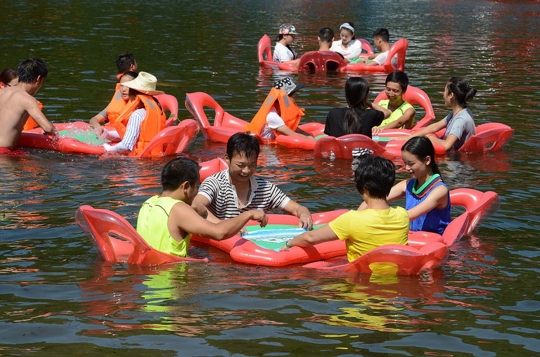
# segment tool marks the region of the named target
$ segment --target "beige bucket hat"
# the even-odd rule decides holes
[[[155,95],[164,94],[164,92],[156,90],[157,78],[153,75],[149,73],[141,71],[135,79],[127,82],[122,83],[122,85],[148,95]]]

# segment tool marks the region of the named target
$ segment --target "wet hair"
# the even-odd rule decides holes
[[[386,199],[390,192],[394,184],[395,178],[395,165],[389,160],[380,156],[376,157],[367,156],[359,161],[358,166],[355,171],[355,184],[360,194],[364,193],[365,188],[371,197],[381,199]]]
[[[399,84],[404,93],[407,89],[409,82],[408,76],[403,72],[398,70],[396,70],[388,75],[386,78],[385,85],[389,82],[394,82]]]
[[[167,163],[164,167],[161,174],[161,183],[164,191],[173,191],[177,189],[186,181],[191,185],[195,186],[200,180],[198,163],[190,159],[184,158],[175,158]]]
[[[17,70],[18,75],[20,83],[32,83],[40,76],[43,78],[47,77],[48,73],[48,69],[45,63],[42,59],[36,58],[32,58],[21,61]]]
[[[329,27],[323,27],[319,30],[318,35],[321,41],[326,42],[330,42],[333,40],[334,36],[334,31]]]
[[[133,64],[134,66],[136,62],[133,54],[128,52],[125,53],[121,54],[117,57],[117,58],[115,62],[118,70],[118,73],[122,73],[128,71]]]
[[[13,79],[18,78],[18,75],[17,70],[16,70],[12,68],[5,68],[0,74],[0,82],[5,83],[3,84],[8,85]]]
[[[386,28],[379,28],[374,32],[372,37],[374,38],[378,37],[384,41],[385,42],[389,42],[390,37],[389,32]]]
[[[350,29],[346,28],[341,28],[340,26],[340,32],[344,29],[350,31],[348,32],[352,32],[352,36],[351,40],[355,40],[355,34],[356,30],[352,31]],[[350,25],[354,30],[355,28],[354,23],[352,22],[346,22],[344,23]]]
[[[419,160],[424,161],[428,155],[431,159],[429,165],[433,173],[439,174],[440,176],[440,171],[435,161],[435,150],[433,145],[431,141],[427,138],[423,136],[410,138],[402,147],[401,152],[406,151],[416,156]]]
[[[346,81],[345,88],[345,95],[348,105],[348,107],[345,113],[343,123],[343,129],[346,134],[359,133],[361,126],[363,114],[358,113],[356,109],[364,111],[368,108],[368,103],[369,83],[363,77],[351,77]]]
[[[260,145],[258,139],[253,135],[247,132],[240,132],[231,136],[228,141],[227,144],[226,152],[229,159],[232,160],[234,154],[245,155],[246,158],[248,158],[255,154],[255,158],[258,158],[260,151]]]
[[[453,93],[455,97],[457,104],[463,107],[467,107],[467,102],[473,99],[473,98],[477,92],[477,90],[471,87],[466,79],[461,77],[453,77],[448,80],[446,86],[449,93]]]

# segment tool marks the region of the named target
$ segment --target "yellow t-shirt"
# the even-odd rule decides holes
[[[329,223],[329,226],[340,240],[346,240],[347,256],[350,263],[363,254],[379,246],[390,244],[407,244],[408,240],[409,224],[409,217],[406,210],[402,207],[391,207],[386,210],[367,209],[362,211],[352,210],[340,216]]]

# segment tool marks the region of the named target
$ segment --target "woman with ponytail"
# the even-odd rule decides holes
[[[387,198],[388,202],[404,197],[406,201],[406,209],[409,215],[410,223],[410,231],[427,231],[442,234],[451,220],[449,191],[441,176],[437,165],[434,159],[435,152],[432,142],[427,138],[422,136],[420,137],[413,137],[408,140],[402,148],[402,158],[405,164],[406,170],[411,174],[411,178],[404,180],[393,186]]]
[[[362,134],[371,138],[372,136],[372,128],[380,125],[382,121],[390,115],[391,111],[383,108],[368,101],[369,91],[369,84],[363,77],[350,77],[345,84],[345,96],[348,104],[347,108],[339,107],[331,109],[327,116],[324,133],[330,136],[338,137],[349,134]]]
[[[452,110],[444,119],[416,132],[413,136],[426,136],[430,139],[432,143],[443,145],[448,150],[452,148],[458,150],[472,135],[476,134],[476,128],[473,115],[467,104],[475,95],[477,90],[471,87],[466,79],[459,77],[452,77],[446,84],[443,94],[444,104]],[[446,127],[444,135],[438,137],[433,134]]]

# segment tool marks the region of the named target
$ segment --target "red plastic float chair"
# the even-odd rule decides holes
[[[340,69],[347,65],[347,63],[340,54],[333,51],[311,51],[306,53],[301,56],[298,68],[299,71],[323,72],[332,71],[340,71]]]
[[[185,257],[180,257],[164,253],[156,250],[149,246],[137,232],[124,218],[112,211],[100,209],[95,209],[90,206],[86,205],[81,207],[76,211],[75,218],[77,224],[91,239],[100,255],[108,262],[119,263],[137,264],[142,266],[159,265],[173,263],[183,261],[209,261],[206,259],[197,259]]]
[[[403,38],[397,41],[391,46],[388,57],[385,63],[382,65],[369,66],[364,63],[359,63],[349,64],[340,70],[343,72],[377,72],[390,73],[397,69],[404,71],[405,63],[406,51],[408,47],[408,41]],[[392,59],[397,53],[397,67],[392,66]]]
[[[315,142],[314,149],[314,156],[331,157],[346,159],[353,159],[352,151],[357,148],[366,148],[372,150],[374,156],[382,156],[391,159],[395,158],[396,156],[391,154],[381,145],[364,135],[358,134],[350,134],[337,138],[330,136],[321,138]],[[390,143],[383,143],[387,145]]]
[[[168,118],[166,121],[166,127],[171,126],[175,120],[178,120],[178,102],[176,97],[172,95],[168,94],[161,94],[155,96],[164,111],[169,111],[170,113]]]
[[[355,40],[360,41],[362,49],[362,50],[366,52],[361,54],[360,57],[367,55],[373,54],[374,52],[371,45],[369,41],[363,38],[358,38]]]
[[[398,275],[414,275],[424,270],[431,269],[439,267],[446,258],[448,253],[448,247],[442,243],[438,242],[433,242],[427,244],[419,249],[405,245],[391,244],[378,247],[364,254],[351,263],[359,272],[366,273],[372,273],[375,266],[381,264],[394,266]]]
[[[489,191],[483,192],[468,188],[460,188],[450,191],[450,197],[452,206],[461,206],[465,208],[468,219],[467,226],[464,234],[469,234],[476,228],[481,218],[492,212],[488,211],[499,197],[497,193],[493,191]]]
[[[477,152],[496,151],[502,148],[514,133],[514,129],[505,124],[492,122],[494,123],[487,123],[476,126],[476,134],[470,137],[458,151],[468,153]]]
[[[206,138],[214,142],[226,143],[230,137],[237,132],[241,132],[248,122],[238,118],[224,111],[222,107],[208,94],[203,92],[186,93],[185,106],[198,123],[203,134]],[[212,126],[204,110],[205,106],[214,110],[215,114],[213,121],[213,125]]]
[[[195,138],[199,130],[199,127],[196,121],[191,119],[184,119],[179,125],[166,127],[156,135],[138,157],[144,158],[151,157],[160,157],[177,154],[183,152]]]
[[[273,61],[273,56],[271,46],[271,40],[269,36],[265,34],[261,38],[258,43],[258,60],[260,65],[264,67],[279,69],[287,71],[298,71],[298,67],[297,67],[290,63],[281,63]]]
[[[403,95],[403,100],[413,105],[417,105],[423,108],[425,112],[424,117],[415,123],[410,130],[404,130],[390,129],[382,132],[378,136],[387,136],[408,135],[412,132],[428,126],[435,117],[434,111],[429,96],[424,91],[419,88],[409,85],[406,91]],[[375,103],[388,99],[385,91],[381,91],[373,102]]]
[[[200,173],[200,181],[202,182],[208,177],[216,173],[226,169],[228,166],[225,160],[219,157],[202,163],[200,163],[199,175]]]
[[[294,136],[278,135],[275,140],[276,144],[290,148],[293,148],[309,150],[314,150],[315,145],[317,141],[307,138],[298,136]],[[325,124],[314,122],[298,125],[299,128],[315,137],[324,134]]]

